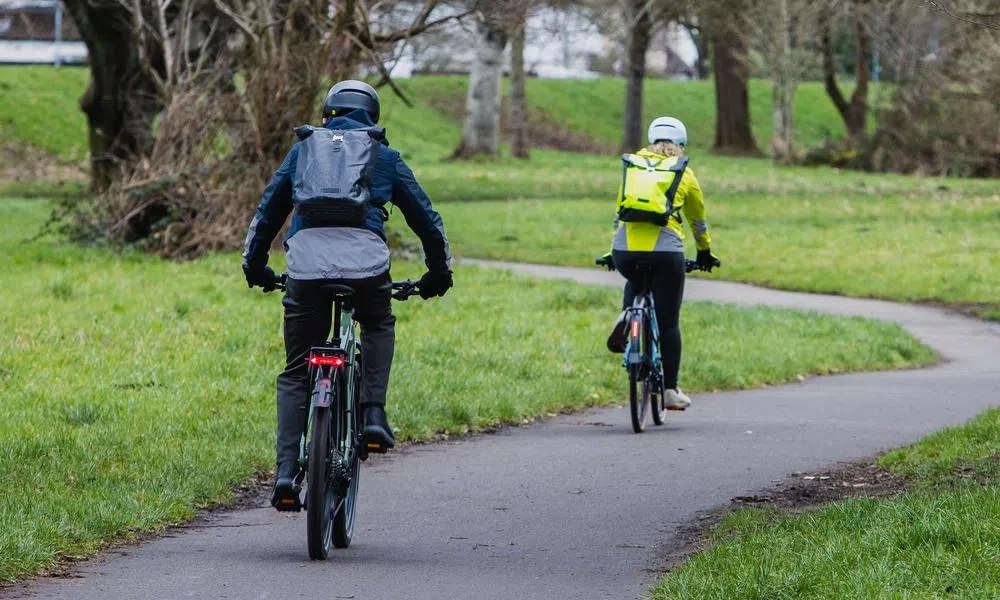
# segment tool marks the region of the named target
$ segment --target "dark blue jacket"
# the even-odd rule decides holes
[[[398,152],[389,147],[385,136],[373,174],[372,189],[372,207],[363,226],[385,240],[384,224],[388,217],[385,205],[388,201],[400,209],[408,225],[421,240],[427,268],[431,270],[448,270],[450,266],[449,246],[440,215],[433,208],[431,202]],[[246,264],[254,266],[266,264],[270,245],[294,207],[292,190],[300,143],[296,142],[265,188],[245,243],[244,256]],[[349,130],[374,126],[368,114],[362,110],[356,110],[344,115],[332,118],[324,127],[333,130]],[[285,237],[285,242],[299,231],[313,226],[296,213]]]

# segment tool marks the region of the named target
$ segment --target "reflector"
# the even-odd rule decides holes
[[[326,366],[341,367],[344,363],[344,359],[339,356],[331,356],[311,355],[309,359],[310,364],[317,366]]]

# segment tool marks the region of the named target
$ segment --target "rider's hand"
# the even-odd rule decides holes
[[[453,285],[453,279],[451,270],[446,270],[442,271],[429,271],[422,276],[418,284],[420,296],[424,299],[428,299],[437,296],[443,296]]]
[[[604,255],[598,259],[597,264],[606,267],[610,271],[615,271],[615,266],[612,254],[613,253],[609,252]]]
[[[270,292],[276,289],[278,278],[274,271],[269,266],[251,266],[244,263],[243,269],[247,283],[249,288],[258,287],[262,287],[264,292]]]
[[[719,259],[712,255],[710,249],[705,249],[697,252],[696,262],[699,269],[709,271],[716,267],[721,267],[721,262]]]

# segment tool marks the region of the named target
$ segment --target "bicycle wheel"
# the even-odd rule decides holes
[[[652,419],[655,425],[660,426],[664,424],[666,411],[664,393],[662,387],[662,383],[651,376],[644,381],[644,386],[650,388],[649,394]]]
[[[327,407],[314,407],[312,435],[309,444],[307,503],[307,534],[309,557],[315,560],[325,560],[328,556],[331,547],[333,523],[332,514],[335,499],[331,479],[332,470],[331,459],[331,409]]]
[[[647,420],[649,401],[648,388],[644,383],[645,379],[643,359],[645,358],[646,350],[645,340],[639,340],[644,327],[643,321],[639,316],[635,316],[630,324],[629,365],[628,363],[629,382],[630,416],[633,429],[635,433],[640,433],[644,430]]]
[[[333,543],[336,548],[346,548],[350,545],[354,531],[356,501],[359,484],[360,463],[357,439],[359,439],[363,419],[360,413],[361,370],[360,355],[355,358],[354,393],[352,412],[349,417],[343,409],[338,411],[342,426],[338,428],[337,447],[349,449],[343,455],[341,466],[345,470],[341,476],[347,478],[348,483],[339,500],[340,506],[333,518]],[[350,418],[352,427],[346,427]]]

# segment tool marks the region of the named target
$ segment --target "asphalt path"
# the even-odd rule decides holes
[[[265,506],[206,517],[149,542],[118,549],[74,566],[73,577],[40,579],[0,592],[4,596],[75,600],[216,598],[241,599],[340,598],[361,599],[581,599],[640,598],[658,575],[664,554],[676,540],[678,530],[703,511],[726,504],[730,498],[758,491],[796,471],[819,470],[914,440],[941,426],[960,423],[1000,401],[1000,327],[943,310],[878,301],[782,292],[731,283],[690,279],[685,298],[751,305],[761,304],[883,319],[900,323],[943,356],[942,364],[924,370],[812,378],[799,384],[748,391],[694,396],[694,407],[683,413],[668,413],[668,424],[633,435],[625,408],[609,408],[555,418],[540,424],[433,445],[412,445],[363,466],[355,540],[350,549],[335,551],[328,562],[311,562],[306,555],[304,514],[282,515]],[[539,277],[555,277],[596,284],[621,285],[619,276],[595,270],[479,263],[510,268]]]

